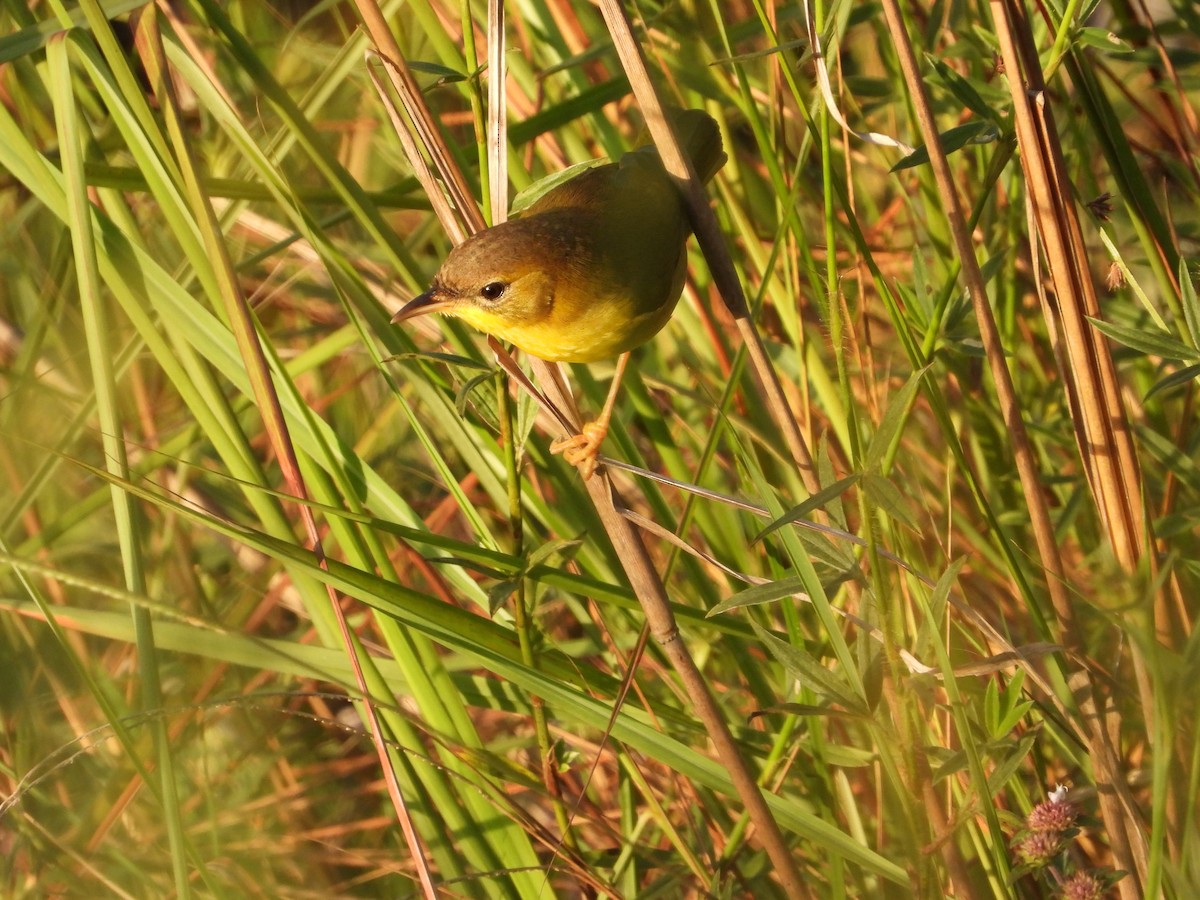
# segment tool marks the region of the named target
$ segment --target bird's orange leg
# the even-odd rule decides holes
[[[599,418],[584,425],[579,434],[555,440],[550,447],[552,453],[562,453],[565,460],[570,464],[577,467],[584,479],[590,478],[595,472],[598,466],[598,456],[601,445],[608,431],[619,388],[630,354],[626,352],[618,358],[614,376],[604,407]]]

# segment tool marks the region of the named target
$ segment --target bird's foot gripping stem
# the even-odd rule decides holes
[[[553,441],[550,447],[551,452],[556,454],[561,453],[566,461],[577,468],[585,480],[591,478],[599,466],[599,451],[608,430],[608,421],[596,421],[585,424],[579,434]]]
[[[624,352],[618,358],[613,379],[602,412],[598,419],[584,425],[579,434],[555,440],[550,447],[552,453],[562,453],[566,461],[577,468],[584,479],[590,479],[599,466],[599,450],[608,432],[620,384],[630,357],[629,352]]]

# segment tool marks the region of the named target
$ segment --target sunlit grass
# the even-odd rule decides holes
[[[0,44],[0,207],[4,212],[0,292],[0,556],[3,734],[5,896],[419,894],[417,853],[448,894],[781,895],[769,860],[662,647],[642,637],[642,607],[578,474],[547,449],[556,433],[521,389],[505,409],[501,376],[481,336],[449,321],[395,329],[388,315],[427,282],[449,247],[368,78],[367,39],[352,6],[298,10],[200,2],[160,21],[173,90],[168,96],[116,7],[68,33],[9,8]],[[1151,31],[1102,6],[1103,29],[1030,20],[1066,171],[1044,185],[1027,176],[992,6],[910,9],[908,27],[937,118],[948,160],[1027,438],[1037,491],[1017,476],[1020,453],[929,158],[862,140],[829,116],[800,8],[639,4],[639,37],[663,98],[716,116],[731,160],[708,190],[774,371],[815,464],[815,500],[693,241],[688,290],[671,324],[635,356],[605,452],[631,467],[609,467],[672,600],[677,621],[815,896],[1054,896],[1060,877],[1093,875],[1127,897],[1200,893],[1196,698],[1199,474],[1195,406],[1200,314],[1189,267],[1197,241],[1196,15],[1182,6]],[[599,13],[591,4],[529,2],[507,9],[510,193],[579,162],[622,153],[637,141],[642,123]],[[478,197],[488,81],[485,4],[416,3],[389,10],[400,47]],[[912,92],[878,6],[817,10],[833,99],[850,126],[921,145]],[[1084,257],[1120,390],[1102,395],[1087,348],[1055,316],[1069,304],[1066,282],[1032,239],[1026,199],[1056,222],[1078,215]],[[1092,400],[1110,404],[1100,424],[1129,420],[1138,467],[1110,473],[1098,437],[1076,437]],[[1069,782],[1080,830],[1030,842],[1048,792]],[[612,367],[602,363],[569,372],[585,416],[602,405]],[[1053,554],[1034,538],[1038,497],[1049,514]],[[249,374],[255,338],[273,378],[257,387]],[[365,732],[364,684],[379,715],[379,745]],[[328,566],[312,552],[301,511],[311,511]],[[348,647],[329,601],[332,589],[357,640]],[[255,312],[257,331],[230,318],[240,298]],[[464,8],[477,22],[473,44],[461,39]],[[1102,784],[1106,751],[1121,792]],[[383,771],[393,771],[403,805],[390,798]],[[292,447],[301,481],[280,465]],[[199,175],[189,194],[185,148]]]

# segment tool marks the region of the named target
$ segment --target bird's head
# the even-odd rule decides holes
[[[548,318],[554,307],[556,282],[562,273],[562,235],[538,217],[507,222],[476,234],[451,251],[434,278],[429,290],[410,301],[395,314],[392,321],[399,322],[432,312],[437,312],[458,317],[483,331],[520,344],[520,329],[538,325]]]

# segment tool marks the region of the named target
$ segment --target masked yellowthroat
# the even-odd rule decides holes
[[[681,294],[686,272],[686,241],[691,231],[683,197],[651,144],[625,154],[620,161],[592,168],[549,191],[518,218],[477,233],[450,252],[428,291],[411,300],[392,318],[394,323],[434,311],[456,316],[475,327],[548,361],[591,362],[621,356],[601,418],[584,426],[581,434],[553,442],[551,452],[559,452],[587,478],[596,470],[598,449],[605,435],[628,352],[648,341],[668,322]],[[698,175],[707,183],[726,161],[716,121],[700,110],[685,110],[671,114],[674,131]]]

